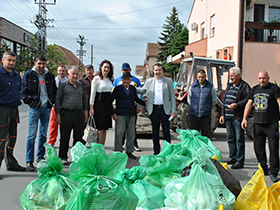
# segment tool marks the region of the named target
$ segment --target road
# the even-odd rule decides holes
[[[26,186],[33,180],[37,178],[37,172],[17,172],[7,171],[4,161],[0,170],[0,187],[1,197],[0,195],[1,210],[16,210],[21,209],[20,202],[20,197]],[[229,167],[229,172],[233,174],[240,182],[243,188],[258,168],[258,166],[253,149],[253,142],[246,137],[246,154],[245,167],[242,169],[234,170]],[[20,165],[24,166],[25,162],[26,140],[28,132],[28,107],[25,105],[20,105],[20,123],[18,127],[18,138],[14,153]],[[140,136],[138,139],[139,145],[142,150],[141,152],[133,152],[139,158],[136,160],[128,160],[127,167],[128,168],[139,165],[138,161],[140,157],[142,155],[153,155],[151,136]],[[226,140],[226,129],[222,128],[218,128],[212,138],[213,143],[222,154],[224,161],[228,159],[228,146]],[[110,129],[107,134],[105,149],[107,154],[113,151],[114,129]],[[172,132],[172,143],[180,143],[176,133]],[[265,177],[267,185],[271,187],[272,183],[269,177]],[[68,165],[64,167],[65,173],[68,169]],[[58,150],[58,141],[55,146]],[[37,143],[34,147],[37,148]],[[163,141],[161,143],[162,146]]]

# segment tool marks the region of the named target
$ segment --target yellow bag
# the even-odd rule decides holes
[[[280,198],[279,196],[280,192],[280,182],[273,185],[269,188],[267,186],[265,181],[264,174],[262,167],[261,167],[259,163],[259,168],[258,170],[251,179],[245,186],[242,190],[236,201],[236,204],[235,209],[238,210],[273,210],[280,209],[280,202],[279,204]]]

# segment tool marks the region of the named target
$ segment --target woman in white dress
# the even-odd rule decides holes
[[[98,132],[98,143],[105,145],[106,135],[106,131],[112,127],[112,112],[111,91],[113,87],[112,85],[113,79],[113,66],[111,62],[107,60],[103,60],[100,65],[100,71],[98,76],[94,77],[91,83],[90,109],[90,116],[94,116],[95,121]]]

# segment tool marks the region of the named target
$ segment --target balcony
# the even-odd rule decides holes
[[[274,43],[280,43],[280,22],[245,22],[245,41],[251,42],[255,42]]]

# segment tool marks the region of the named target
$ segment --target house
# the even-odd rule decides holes
[[[259,71],[264,70],[268,71],[270,77],[270,81],[280,83],[280,4],[279,0],[263,0],[261,1],[255,0],[194,0],[188,21],[189,37],[189,44],[185,47],[185,51],[171,58],[172,63],[180,63],[182,57],[188,57],[190,52],[195,56],[232,60],[236,61],[236,65],[240,67],[242,71],[242,77],[252,86],[257,84],[256,78]]]
[[[159,51],[160,45],[156,43],[147,43],[146,54],[145,60],[145,64],[144,65],[146,69],[146,73],[145,74],[147,78],[152,77],[153,75],[153,67],[155,63],[158,63],[157,58],[158,53],[160,53],[160,49]],[[160,61],[159,63],[161,63]]]
[[[65,66],[67,70],[69,68],[73,66],[74,66],[78,69],[79,69],[80,61],[73,53],[73,52],[65,48],[58,45],[57,44],[58,49],[57,50],[63,53],[62,55],[62,59],[67,61],[68,62]],[[82,69],[84,72],[85,67],[86,66],[82,63],[81,62]]]

